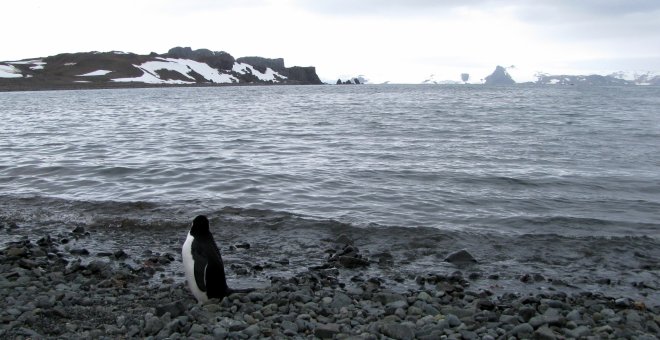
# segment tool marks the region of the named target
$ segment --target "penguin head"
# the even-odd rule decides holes
[[[200,216],[195,217],[193,221],[190,233],[193,237],[206,235],[209,234],[209,222],[206,216],[202,215],[198,215]]]

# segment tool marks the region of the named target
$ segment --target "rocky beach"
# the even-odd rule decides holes
[[[74,338],[233,339],[264,338],[408,339],[575,339],[655,339],[660,333],[660,321],[657,286],[657,240],[612,239],[608,249],[593,248],[593,240],[579,240],[556,249],[558,255],[570,248],[591,245],[591,259],[603,256],[618,246],[636,260],[629,272],[613,273],[612,269],[602,269],[588,278],[570,267],[560,255],[538,262],[535,271],[529,258],[524,266],[516,255],[547,243],[532,237],[508,243],[509,250],[496,251],[504,241],[493,236],[488,245],[476,235],[425,229],[389,230],[352,227],[332,221],[315,220],[264,211],[227,208],[211,213],[212,230],[223,254],[230,286],[258,288],[252,293],[234,295],[199,306],[188,290],[182,275],[180,248],[190,223],[172,216],[157,221],[95,217],[93,222],[61,223],[51,213],[21,210],[19,204],[4,212],[0,225],[4,242],[0,254],[0,298],[2,302],[0,337],[7,339]],[[85,209],[77,206],[78,221],[86,221]],[[149,206],[139,207],[144,212],[158,210]],[[622,248],[634,241],[633,248]]]

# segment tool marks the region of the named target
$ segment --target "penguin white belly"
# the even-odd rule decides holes
[[[191,291],[197,300],[201,303],[208,301],[208,297],[206,292],[201,291],[197,285],[195,280],[194,265],[194,260],[192,254],[192,243],[194,238],[189,232],[182,248],[182,253],[183,265],[185,273],[186,280]]]

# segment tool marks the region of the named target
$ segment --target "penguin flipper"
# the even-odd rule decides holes
[[[222,298],[230,294],[228,289],[225,277],[224,268],[221,264],[215,261],[209,261],[206,271],[206,286],[208,289],[207,293],[209,298]]]
[[[203,292],[207,291],[206,273],[208,265],[208,262],[203,260],[201,257],[194,260],[194,272],[195,282],[198,288]]]

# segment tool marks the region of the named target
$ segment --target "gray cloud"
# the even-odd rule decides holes
[[[449,0],[315,0],[294,0],[295,4],[308,10],[325,14],[348,15],[380,15],[384,14],[393,15],[417,13],[421,15],[430,14],[437,14],[461,7],[486,9],[484,10],[506,7],[516,7],[523,16],[526,12],[536,13],[540,9],[547,12],[570,14],[580,16],[601,16],[610,17],[643,12],[656,11],[660,10],[660,1],[656,0],[567,0],[543,1],[519,0],[515,1],[499,0],[465,0],[461,1]]]

